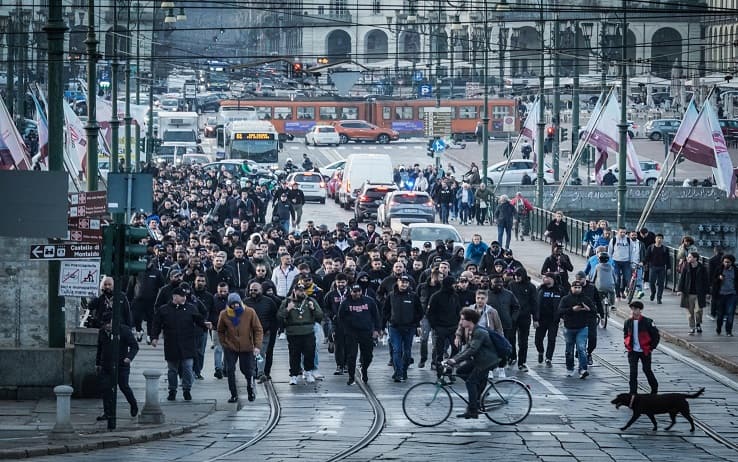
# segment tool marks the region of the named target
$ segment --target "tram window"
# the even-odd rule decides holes
[[[424,115],[427,109],[432,107],[419,107],[418,110],[418,119],[422,120],[424,119]]]
[[[259,120],[270,120],[271,118],[272,108],[270,107],[256,107],[257,116]]]
[[[292,119],[292,109],[288,107],[275,107],[274,110],[274,114],[276,119],[280,119],[281,120],[283,119],[288,120]]]
[[[477,119],[477,108],[474,106],[461,106],[457,109],[459,110],[458,114],[460,119]]]
[[[307,120],[314,120],[315,118],[315,108],[313,107],[298,107],[297,109],[298,119]]]
[[[509,115],[510,106],[493,106],[492,111],[492,118],[495,119],[501,119],[508,115]]]
[[[358,119],[358,108],[356,107],[342,107],[344,108],[339,108],[340,112],[340,118],[344,120],[354,120]]]
[[[327,106],[325,107],[320,107],[319,110],[320,120],[336,120],[337,118],[337,114],[336,107],[332,106]]]
[[[382,107],[382,112],[383,120],[391,120],[392,116],[391,107],[385,106]]]
[[[396,116],[396,120],[412,120],[413,118],[413,108],[411,107],[397,107],[395,108]]]

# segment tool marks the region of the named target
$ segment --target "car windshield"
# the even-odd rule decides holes
[[[313,175],[299,174],[294,176],[294,181],[302,183],[317,183],[321,182],[322,179],[320,175]]]
[[[197,139],[194,131],[186,131],[188,130],[180,131],[170,131],[165,131],[163,138],[163,142],[196,142]]]
[[[331,133],[335,132],[335,129],[332,127],[322,127],[317,130],[321,133]]]
[[[387,187],[388,188],[381,188],[367,189],[365,193],[366,196],[372,198],[383,198],[387,193],[391,191],[391,189]]]
[[[412,241],[430,241],[451,239],[456,242],[460,242],[459,236],[455,230],[447,228],[425,227],[410,227],[410,237]]]
[[[396,194],[392,199],[394,202],[402,204],[424,204],[430,200],[429,196],[425,195],[413,194],[410,193],[406,194]]]

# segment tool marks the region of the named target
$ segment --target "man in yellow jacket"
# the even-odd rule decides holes
[[[226,374],[231,397],[227,402],[232,403],[238,403],[238,395],[235,376],[235,368],[237,360],[247,381],[248,401],[255,401],[255,396],[253,384],[256,366],[256,358],[260,353],[260,348],[263,338],[263,329],[254,309],[243,304],[240,296],[236,293],[231,293],[228,297],[226,309],[221,311],[218,320],[217,331],[220,342],[223,347]]]

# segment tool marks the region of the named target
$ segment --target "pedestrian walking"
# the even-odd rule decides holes
[[[119,330],[120,335],[118,352],[113,352],[112,313],[105,313],[101,318],[102,326],[99,330],[98,334],[96,358],[96,370],[103,402],[103,414],[97,417],[98,421],[109,420],[114,414],[114,409],[116,405],[116,397],[113,391],[113,384],[117,383],[118,388],[125,397],[129,404],[131,417],[135,417],[138,413],[138,405],[133,392],[129,385],[130,366],[139,349],[138,345],[129,326],[121,324]],[[113,365],[116,360],[118,364],[117,381],[113,375]]]
[[[679,279],[677,287],[678,291],[677,295],[680,296],[680,307],[687,309],[688,315],[688,321],[690,330],[688,335],[702,334],[702,317],[703,311],[706,306],[706,300],[709,288],[708,272],[704,265],[699,261],[699,254],[696,252],[689,252],[686,258],[686,264],[682,270]]]
[[[640,361],[644,373],[651,389],[651,394],[658,394],[658,383],[651,366],[652,353],[658,345],[660,338],[660,334],[652,319],[642,316],[644,305],[639,301],[633,301],[629,306],[631,310],[631,317],[625,321],[623,329],[625,347],[628,352],[629,372],[629,393],[636,394],[637,390],[638,361]]]
[[[284,326],[288,343],[289,357],[289,363],[290,385],[297,385],[299,377],[304,368],[304,378],[307,383],[315,383],[315,378],[312,373],[315,368],[315,350],[316,346],[314,328],[314,322],[322,322],[323,316],[322,309],[316,300],[306,295],[305,291],[306,287],[302,283],[298,283],[294,288],[289,296],[285,298],[280,307],[277,316]]]
[[[537,303],[532,315],[535,330],[534,339],[535,346],[538,353],[538,364],[544,363],[544,353],[546,366],[551,368],[553,355],[555,348],[559,324],[559,318],[558,309],[563,293],[561,286],[557,285],[553,273],[543,273],[542,283],[537,290]],[[543,343],[544,337],[547,341],[545,349]]]
[[[511,204],[508,196],[503,194],[499,197],[497,206],[494,212],[494,217],[498,230],[497,241],[504,245],[503,249],[509,249],[512,235],[512,230],[514,222],[516,218],[516,208]]]
[[[662,304],[662,298],[665,285],[667,271],[671,268],[671,260],[668,249],[663,245],[664,235],[659,233],[655,237],[655,242],[647,247],[645,255],[644,264],[649,274],[650,300],[656,299],[658,304]]]
[[[263,339],[263,328],[254,309],[243,304],[240,296],[236,293],[231,293],[228,297],[228,307],[220,313],[217,327],[217,331],[220,342],[223,347],[225,360],[225,366],[231,398],[227,402],[232,403],[238,402],[238,394],[236,385],[235,370],[236,362],[238,362],[240,369],[246,380],[248,401],[255,401],[255,395],[253,383],[255,374],[256,362],[255,357],[259,355]]]
[[[264,295],[262,285],[255,281],[250,283],[248,291],[248,296],[243,302],[254,309],[262,326],[263,334],[261,346],[259,347],[260,353],[265,361],[256,363],[257,368],[256,375],[260,384],[271,379],[270,373],[273,362],[273,351],[276,341],[278,325],[277,318],[278,306],[272,298]]]
[[[426,315],[433,332],[433,340],[432,361],[435,366],[437,374],[440,376],[442,372],[441,362],[448,347],[451,346],[452,356],[456,354],[458,350],[454,342],[455,334],[458,323],[461,307],[459,299],[454,289],[455,279],[451,276],[446,276],[442,279],[440,289],[430,297]]]
[[[389,333],[392,344],[394,373],[392,377],[395,383],[407,380],[407,372],[412,354],[412,342],[424,313],[419,297],[410,289],[410,279],[401,277],[393,291],[387,298],[384,305],[384,321],[389,324]]]
[[[559,309],[560,314],[564,321],[566,346],[565,354],[567,373],[569,377],[574,375],[574,352],[575,346],[578,354],[579,372],[580,379],[585,379],[589,374],[588,370],[586,346],[588,337],[588,328],[595,313],[594,301],[582,294],[582,283],[576,280],[571,285],[571,293],[563,297],[560,302]]]
[[[717,304],[716,323],[716,333],[720,335],[724,323],[726,336],[733,336],[733,325],[736,307],[738,283],[738,268],[735,264],[735,257],[730,254],[725,254],[722,259],[722,266],[717,270],[713,280],[712,303]]]
[[[350,296],[341,303],[338,313],[338,321],[344,332],[346,352],[346,365],[349,377],[346,385],[352,385],[355,381],[356,361],[357,353],[360,353],[362,379],[364,383],[368,382],[368,370],[373,358],[374,341],[378,339],[382,324],[377,306],[373,299],[364,295],[360,284],[351,285]]]

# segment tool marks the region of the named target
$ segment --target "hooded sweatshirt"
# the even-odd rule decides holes
[[[459,299],[453,288],[453,280],[450,278],[445,278],[442,282],[441,289],[430,297],[429,304],[426,316],[432,328],[452,328],[458,325],[461,306]]]

